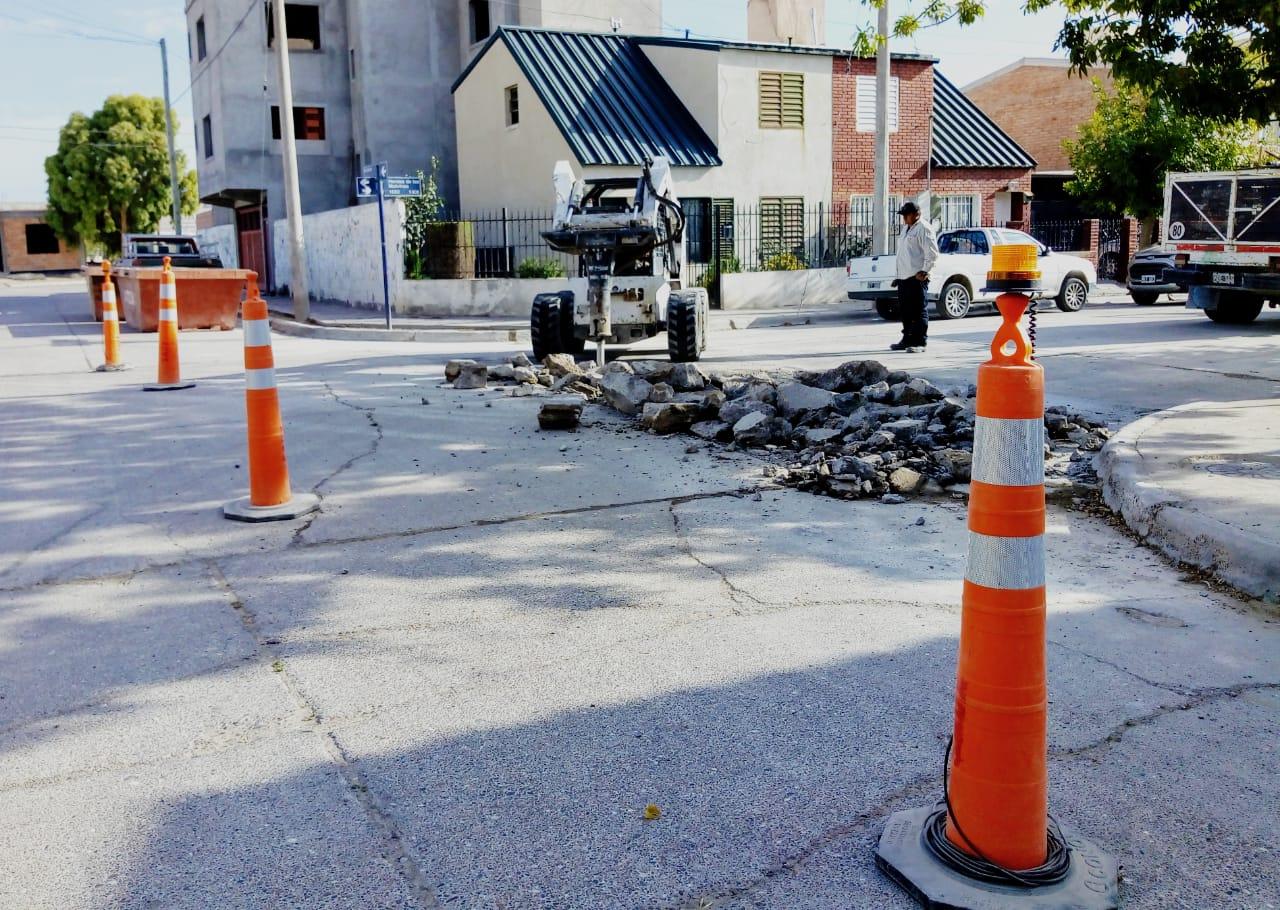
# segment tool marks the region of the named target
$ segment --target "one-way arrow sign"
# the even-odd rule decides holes
[[[374,177],[360,177],[356,179],[356,197],[367,198],[378,196],[378,178]]]

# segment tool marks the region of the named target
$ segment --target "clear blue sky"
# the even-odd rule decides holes
[[[44,159],[56,149],[57,131],[73,111],[93,112],[110,93],[162,94],[159,51],[155,45],[123,42],[168,40],[171,88],[179,118],[178,143],[190,161],[194,161],[187,44],[182,0],[55,0],[0,0],[0,202],[41,201],[45,194]],[[969,29],[948,24],[922,32],[915,40],[895,42],[894,49],[924,52],[941,58],[940,69],[960,85],[1024,56],[1049,56],[1063,16],[1055,10],[1028,17],[1020,13],[1021,0],[989,0],[987,18]],[[663,17],[668,32],[745,39],[745,0],[664,0]],[[828,44],[846,48],[855,29],[874,15],[860,0],[827,0]],[[895,11],[906,8],[902,0],[891,0]],[[216,0],[225,4],[244,0]]]

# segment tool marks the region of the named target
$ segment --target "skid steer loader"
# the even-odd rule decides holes
[[[706,289],[682,287],[681,273],[685,258],[684,215],[674,193],[669,163],[661,156],[645,162],[639,178],[576,179],[569,162],[559,161],[554,169],[555,209],[552,229],[541,234],[553,250],[579,256],[579,276],[586,279],[586,294],[569,290],[536,295],[531,310],[532,349],[537,360],[551,353],[582,354],[587,341],[595,342],[597,363],[603,366],[606,344],[623,344],[667,333],[669,358],[674,362],[696,362],[706,346],[709,300]]]

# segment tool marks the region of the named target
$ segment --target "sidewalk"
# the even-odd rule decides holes
[[[385,313],[380,309],[369,309],[328,301],[311,301],[308,323],[294,321],[291,299],[277,296],[267,298],[273,328],[283,333],[303,337],[322,337],[335,340],[360,341],[404,341],[427,342],[492,341],[529,342],[529,322],[527,318],[443,317],[438,318],[393,314],[393,327],[389,332],[385,327]]]
[[[1154,414],[1125,427],[1102,451],[1098,464],[1106,501],[1143,538],[1176,559],[1207,570],[1238,589],[1273,604],[1280,603],[1280,401],[1274,399],[1236,402],[1197,402]]]

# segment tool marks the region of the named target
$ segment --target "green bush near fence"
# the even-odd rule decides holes
[[[520,262],[517,268],[517,276],[522,279],[537,278],[563,278],[566,274],[564,266],[558,260],[529,257]]]
[[[762,265],[762,271],[789,271],[806,269],[807,265],[804,260],[791,251],[782,251],[769,256]]]
[[[741,272],[741,263],[737,257],[730,257],[722,260],[717,264],[710,265],[697,282],[697,286],[709,290],[714,286],[720,274],[729,274]]]

